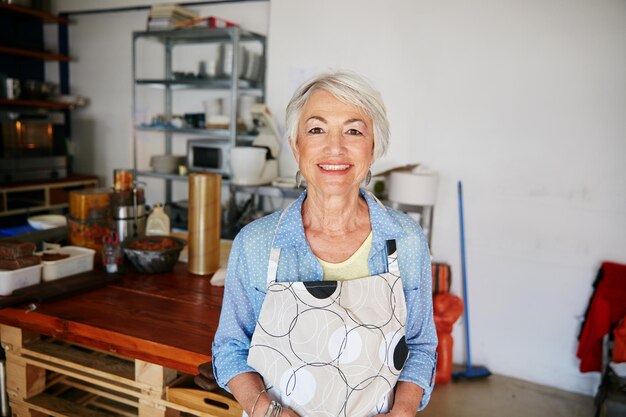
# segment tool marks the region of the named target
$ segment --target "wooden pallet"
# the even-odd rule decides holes
[[[233,417],[241,415],[242,409],[234,400],[221,394],[202,391],[180,381],[188,381],[189,377],[167,368],[140,360],[133,360],[102,351],[51,338],[43,339],[37,334],[25,332],[18,328],[2,325],[0,329],[0,338],[7,357],[7,391],[13,417],[68,416],[176,417],[188,415],[202,417]]]

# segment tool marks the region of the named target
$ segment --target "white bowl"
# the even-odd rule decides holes
[[[65,216],[61,215],[37,215],[39,216],[34,216],[27,219],[30,226],[37,230],[41,230],[48,229],[65,226],[67,225],[67,220]]]
[[[265,148],[253,147],[234,147],[230,152],[230,165],[233,178],[242,181],[249,181],[259,179],[261,175],[266,162],[266,155],[267,151]]]

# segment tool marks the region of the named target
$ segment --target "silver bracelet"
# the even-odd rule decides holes
[[[272,400],[269,405],[264,417],[279,417],[282,413],[282,405],[276,401]]]
[[[282,413],[282,406],[281,404],[276,402],[276,410],[273,417],[280,417]]]
[[[260,397],[263,393],[267,392],[267,388],[265,388],[259,392],[254,402],[251,410],[250,417],[254,417],[254,411],[258,401]]]

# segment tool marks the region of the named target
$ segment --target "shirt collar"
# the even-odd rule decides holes
[[[281,216],[275,235],[273,247],[279,248],[308,246],[304,231],[302,220],[302,205],[306,197],[306,190],[304,190],[297,199],[284,210],[286,210]],[[370,220],[373,232],[373,247],[381,246],[387,240],[398,239],[406,235],[402,228],[383,205],[370,193],[360,188],[360,194],[367,202],[370,215]]]
[[[281,215],[279,221],[275,234],[273,247],[282,248],[293,246],[301,246],[307,244],[304,231],[301,212],[303,203],[306,197],[306,190],[304,190],[297,199],[289,205]]]

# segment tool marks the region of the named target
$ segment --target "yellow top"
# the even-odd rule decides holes
[[[338,280],[336,281],[349,280],[369,276],[368,260],[372,242],[373,235],[371,231],[370,233],[359,249],[345,261],[338,263],[333,263],[327,262],[319,258],[317,258],[321,265],[323,270],[323,280]]]

